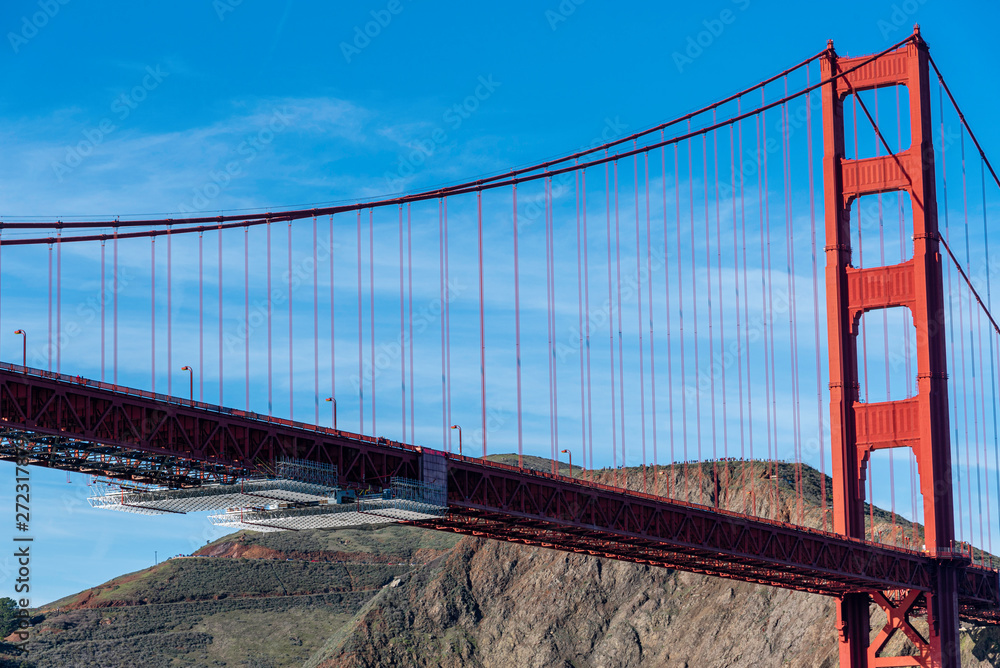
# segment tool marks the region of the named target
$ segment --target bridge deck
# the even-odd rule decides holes
[[[700,573],[834,596],[861,591],[909,590],[931,591],[940,559],[921,553],[847,538],[830,533],[478,459],[445,454],[448,472],[448,516],[414,523],[426,527]],[[382,487],[392,476],[419,478],[423,453],[444,454],[403,443],[309,425],[88,380],[0,363],[0,459],[26,461],[30,464],[178,486],[197,485],[210,480],[231,480],[246,473],[268,472],[276,457],[284,456],[336,464],[344,484]],[[962,581],[960,604],[964,620],[1000,624],[1000,582],[997,571],[973,565],[958,554],[947,558],[961,563]]]

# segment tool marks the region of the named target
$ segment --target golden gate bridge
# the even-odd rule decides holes
[[[21,337],[22,364],[0,363],[1,458],[98,476],[118,484],[100,503],[150,514],[227,507],[223,524],[267,530],[333,526],[355,512],[366,522],[391,521],[713,575],[836,597],[841,666],[959,666],[959,624],[1000,622],[1000,581],[991,541],[1000,489],[996,386],[1000,328],[991,312],[990,225],[1000,181],[918,31],[877,55],[847,58],[828,48],[751,87],[660,125],[558,158],[431,191],[332,206],[175,218],[0,222],[0,335]],[[917,648],[912,656],[882,655],[896,632]],[[884,610],[886,625],[872,640],[869,606]],[[547,471],[530,467],[527,455],[547,454]]]

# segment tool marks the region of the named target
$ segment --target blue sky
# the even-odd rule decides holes
[[[672,6],[668,3],[514,2],[485,6],[466,3],[374,2],[343,3],[199,1],[163,9],[142,3],[6,2],[0,13],[0,64],[8,93],[0,100],[0,214],[4,220],[250,209],[355,200],[460,181],[573,151],[599,138],[639,130],[734,92],[818,52],[832,38],[840,55],[872,54],[907,36],[916,21],[989,156],[1000,156],[1000,133],[992,121],[999,96],[990,82],[996,54],[989,47],[1000,9],[993,3],[845,2],[835,8],[745,0]],[[82,478],[38,470],[33,473],[36,548],[34,601],[41,603],[152,563],[153,557],[189,552],[215,535],[203,517],[149,519],[90,511]],[[12,286],[29,285],[39,256],[27,252],[19,258],[5,254],[0,358],[16,361],[19,342],[6,331],[29,321],[28,330],[42,332],[41,320],[11,294]],[[96,367],[82,343],[63,359],[64,370]],[[0,558],[0,588],[11,589],[11,563]],[[81,283],[66,299],[84,301],[95,286]],[[178,242],[178,262],[189,262],[195,246]],[[0,497],[12,508],[13,466],[10,485],[0,485]],[[241,391],[227,391],[226,404],[241,405]],[[474,386],[476,360],[470,359],[465,374]],[[148,371],[128,381],[148,387]],[[164,390],[168,371],[160,371],[157,389]],[[143,354],[128,343],[122,356]],[[126,260],[141,268],[146,256]]]

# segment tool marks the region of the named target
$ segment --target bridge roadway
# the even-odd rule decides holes
[[[425,527],[834,596],[851,592],[930,591],[942,557],[848,538],[839,535],[575,479],[427,449],[384,439],[284,420],[85,379],[0,362],[0,459],[85,473],[176,486],[231,481],[249,473],[266,473],[277,456],[284,456],[336,464],[342,484],[363,488],[384,486],[392,475],[420,479],[422,456],[444,456],[446,464],[448,513],[441,518],[413,523]],[[944,557],[961,571],[960,609],[964,621],[1000,624],[1000,579],[996,570],[975,565],[959,554]]]

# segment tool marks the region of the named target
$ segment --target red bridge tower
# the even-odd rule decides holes
[[[936,561],[936,579],[933,594],[913,591],[846,594],[837,604],[841,668],[888,666],[959,667],[958,557],[954,553],[954,526],[941,258],[939,247],[927,47],[916,28],[914,39],[903,47],[852,70],[868,58],[839,58],[831,45],[821,64],[824,79],[847,72],[823,87],[824,163],[828,311],[835,531],[854,538],[866,538],[864,480],[873,450],[888,448],[911,448],[915,455],[924,507],[926,549]],[[917,341],[917,394],[913,398],[877,403],[859,403],[857,327],[864,312],[894,307],[909,307]],[[843,107],[845,97],[862,91],[897,85],[908,87],[912,145],[894,154],[862,159],[845,159]],[[851,266],[851,202],[865,195],[897,191],[908,192],[912,205],[913,257],[900,264],[862,269]],[[880,657],[889,638],[900,630],[919,648],[917,657]],[[887,624],[870,643],[869,605],[872,600],[886,612]],[[913,627],[909,618],[920,609],[925,609],[930,631],[924,636]]]

